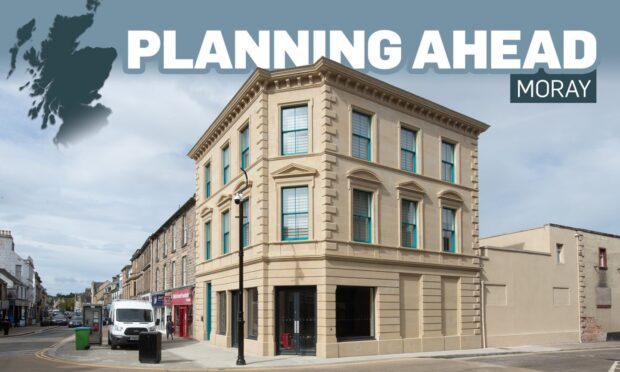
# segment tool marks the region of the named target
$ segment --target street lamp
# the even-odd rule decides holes
[[[243,237],[243,192],[248,186],[248,177],[246,172],[242,167],[241,169],[245,178],[245,186],[234,195],[234,201],[239,207],[239,250],[238,254],[239,260],[239,280],[238,303],[238,355],[236,363],[238,365],[244,365],[246,364],[244,356],[244,331],[243,290],[244,292],[243,283],[243,254],[244,256]]]

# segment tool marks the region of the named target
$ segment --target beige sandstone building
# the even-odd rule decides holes
[[[175,335],[181,337],[193,337],[193,300],[194,294],[196,249],[195,238],[195,200],[193,196],[181,206],[162,224],[160,228],[149,237],[149,241],[152,248],[152,275],[150,299],[155,311],[156,318],[160,320],[160,330],[165,331],[166,320],[170,317],[175,325]]]
[[[169,217],[157,230],[146,239],[141,248],[137,249],[132,256],[131,264],[122,269],[123,285],[122,299],[135,299],[149,301],[154,307],[156,319],[160,320],[159,330],[164,331],[168,318],[175,324],[175,335],[182,337],[193,337],[193,299],[194,295],[196,247],[195,240],[196,234],[194,230],[196,223],[195,200],[193,195]]]
[[[194,301],[194,337],[232,348],[237,342],[236,329],[239,231],[238,210],[231,197],[244,187],[241,166],[249,174],[249,187],[245,190],[243,240],[245,248],[245,350],[261,355],[298,354],[335,357],[481,347],[480,267],[478,245],[478,135],[488,129],[487,125],[327,59],[321,59],[312,65],[270,72],[259,69],[252,74],[188,154],[196,163],[196,285]]]
[[[485,313],[485,334],[488,346],[507,346],[529,344],[590,342],[617,338],[620,334],[620,314],[617,310],[620,288],[620,236],[554,224],[548,224],[542,227],[495,236],[481,239]]]

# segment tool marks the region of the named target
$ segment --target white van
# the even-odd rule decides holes
[[[159,325],[159,319],[155,322],[153,308],[150,302],[137,300],[119,300],[112,303],[110,310],[110,325],[108,328],[108,345],[110,345],[111,349],[115,349],[119,346],[124,346],[138,343],[140,332],[155,331],[155,326]]]

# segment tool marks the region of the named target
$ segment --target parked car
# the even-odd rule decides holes
[[[69,321],[68,323],[68,327],[70,328],[79,327],[83,326],[83,321],[82,317],[78,315],[74,315]]]
[[[67,318],[63,315],[60,314],[53,317],[51,323],[53,325],[68,325]]]
[[[50,315],[43,315],[41,319],[41,326],[48,326],[52,324],[52,316]]]

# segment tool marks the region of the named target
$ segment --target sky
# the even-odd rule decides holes
[[[247,73],[229,74],[210,73],[194,75],[164,74],[150,67],[144,74],[129,74],[122,72],[124,37],[127,28],[152,25],[174,27],[189,23],[204,30],[207,22],[195,21],[189,9],[201,7],[190,0],[181,7],[170,8],[168,19],[161,15],[166,3],[155,2],[153,15],[142,17],[137,10],[144,2],[132,2],[129,10],[122,12],[117,3],[102,1],[92,30],[79,39],[85,44],[117,47],[119,54],[110,76],[101,90],[101,102],[112,109],[108,124],[97,133],[69,146],[57,146],[52,142],[56,129],[40,130],[40,122],[26,118],[31,99],[17,88],[25,81],[24,69],[18,68],[10,80],[3,79],[9,69],[8,54],[0,57],[0,229],[12,230],[18,254],[32,257],[49,293],[81,291],[94,280],[103,281],[118,273],[149,235],[193,194],[195,186],[194,163],[186,154],[247,77]],[[383,80],[489,124],[491,128],[479,138],[481,212],[481,235],[485,236],[537,226],[550,222],[620,234],[616,215],[620,207],[616,192],[620,187],[620,140],[618,96],[616,90],[620,83],[620,72],[616,51],[607,44],[612,31],[594,20],[604,12],[586,9],[578,18],[577,11],[567,10],[568,14],[560,18],[561,25],[596,30],[600,43],[598,74],[598,102],[594,104],[509,104],[509,74],[411,74],[405,71],[374,75]],[[35,16],[39,36],[44,36],[55,13],[78,14],[83,10],[70,2],[28,8],[30,1],[10,3],[15,16],[0,20],[0,51],[9,49],[14,42],[15,29]],[[204,12],[210,28],[243,28],[234,20],[227,24],[212,13]],[[394,29],[407,30],[407,22],[389,19],[382,8],[376,16]],[[323,18],[305,18],[300,23],[339,26],[333,14]],[[543,20],[520,18],[525,27],[545,25]],[[450,29],[476,21],[468,18],[462,21],[447,19],[456,25],[438,25]],[[433,26],[425,23],[411,27],[416,31]],[[290,21],[283,21],[267,27],[273,29]],[[495,18],[487,27],[497,27]],[[365,28],[362,23],[350,27]]]

